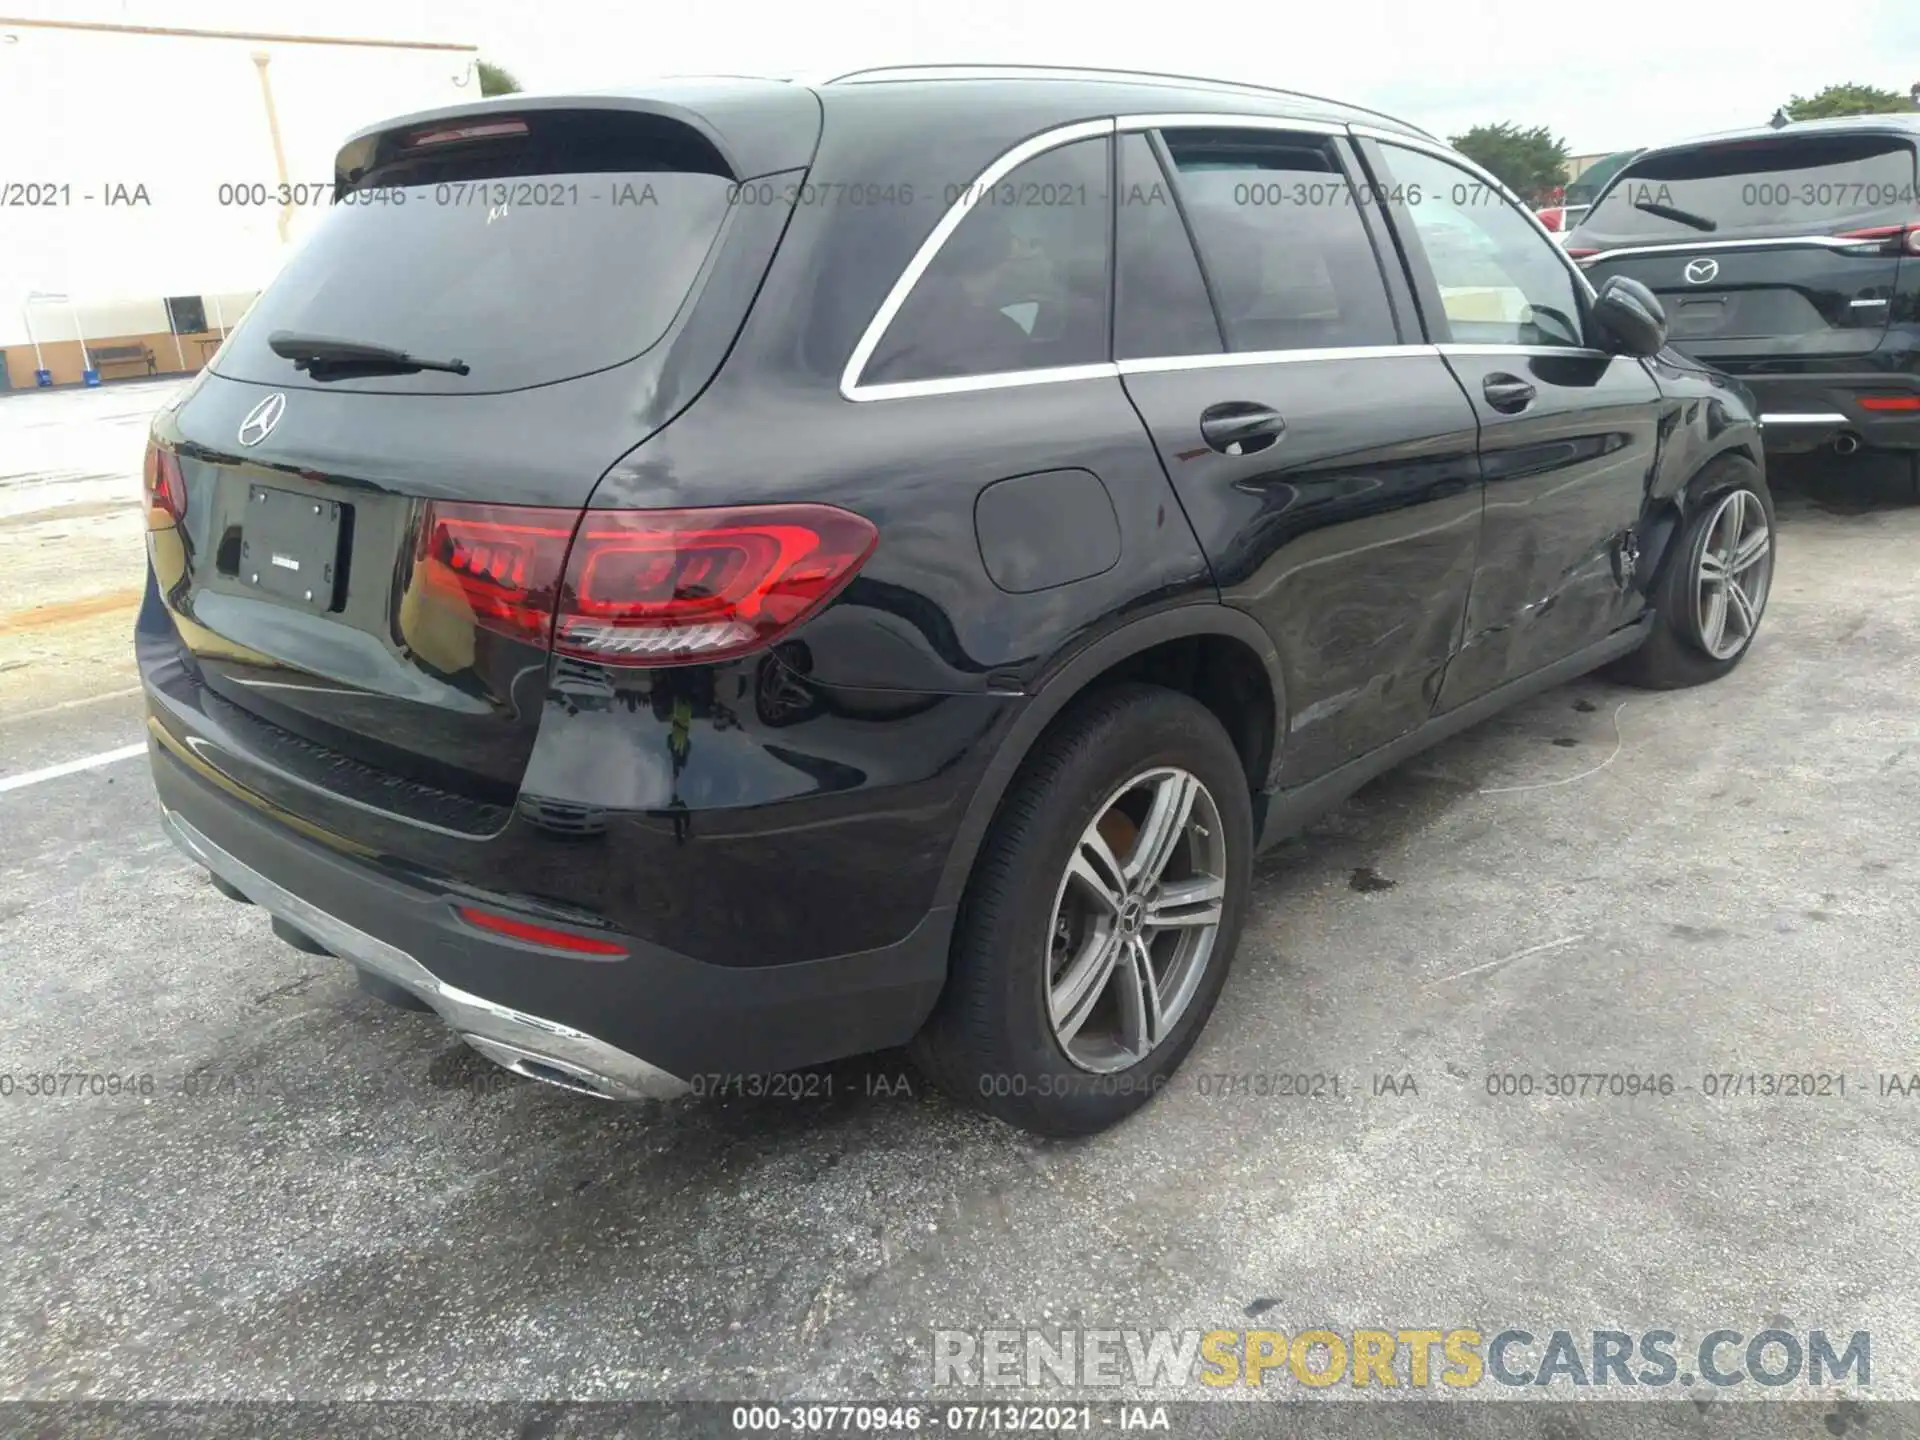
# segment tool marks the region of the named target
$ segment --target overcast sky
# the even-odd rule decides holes
[[[1446,136],[1483,120],[1547,125],[1577,153],[1599,152],[1766,120],[1788,97],[1849,80],[1905,91],[1920,80],[1920,0],[1831,0],[1819,5],[1773,0],[1611,0],[1553,4],[1545,0],[1340,0],[1312,5],[1273,0],[1188,0],[1176,5],[1062,3],[1058,0],[964,0],[951,4],[890,0],[676,0],[600,4],[564,0],[3,0],[11,15],[469,42],[514,72],[528,89],[598,88],[663,74],[720,73],[784,75],[873,65],[969,61],[1155,68],[1301,89],[1386,110]]]

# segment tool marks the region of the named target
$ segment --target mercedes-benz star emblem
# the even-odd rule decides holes
[[[237,432],[237,438],[240,445],[250,447],[256,445],[267,438],[278,424],[286,407],[287,401],[284,393],[276,392],[263,400],[252,409],[243,420]]]
[[[1690,284],[1705,284],[1715,279],[1720,268],[1717,260],[1710,258],[1700,258],[1688,262],[1684,270],[1684,277]]]

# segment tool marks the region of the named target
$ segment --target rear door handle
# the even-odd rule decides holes
[[[1200,416],[1200,432],[1209,448],[1224,454],[1235,455],[1255,453],[1273,444],[1286,430],[1284,417],[1270,407],[1252,402],[1225,402],[1208,407]]]
[[[1537,392],[1533,385],[1511,374],[1499,372],[1487,376],[1483,382],[1483,394],[1488,404],[1497,411],[1508,414],[1521,412],[1535,399]]]

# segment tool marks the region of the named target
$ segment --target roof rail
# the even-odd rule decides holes
[[[1103,80],[1272,95],[1305,100],[1371,115],[1433,140],[1431,133],[1396,116],[1367,107],[1306,92],[1250,83],[1162,72],[1078,66],[985,63],[871,67],[832,75],[812,82],[821,85],[915,79],[1062,79]]]

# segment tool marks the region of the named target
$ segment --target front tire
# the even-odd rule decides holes
[[[1105,689],[1075,703],[1023,765],[989,831],[962,902],[945,991],[911,1050],[917,1063],[950,1097],[1029,1130],[1054,1137],[1092,1134],[1121,1121],[1165,1086],[1196,1040],[1220,994],[1242,925],[1252,850],[1251,793],[1245,768],[1220,722],[1195,699],[1156,687],[1132,684]]]
[[[1611,675],[1624,682],[1651,689],[1684,688],[1716,680],[1737,666],[1750,648],[1762,620],[1773,577],[1775,516],[1772,498],[1761,470],[1743,458],[1731,455],[1712,462],[1695,480],[1693,515],[1675,541],[1673,554],[1655,593],[1656,619],[1645,645],[1612,666]]]

